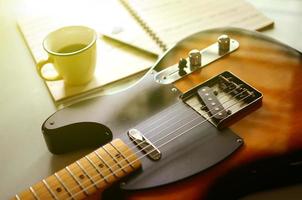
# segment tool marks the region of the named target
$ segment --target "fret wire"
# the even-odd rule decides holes
[[[46,187],[47,189],[53,197],[54,199],[59,200],[55,193],[54,193],[44,178],[42,181]]]
[[[200,122],[195,125],[188,130],[185,131],[169,140],[170,141],[165,142],[159,146],[161,147],[165,145],[169,142],[170,142],[175,139],[181,136],[190,130],[194,128],[200,124],[206,121],[207,120],[204,120]],[[133,161],[131,162],[133,163],[141,158],[145,157],[147,155],[144,155],[140,157]],[[160,138],[160,139],[155,142],[157,142],[161,140],[166,137],[166,136],[162,138]],[[232,104],[232,105],[227,108],[229,108],[237,104],[236,102],[236,104]],[[243,99],[240,100],[242,100],[246,98],[249,96],[250,96],[249,94],[248,96],[243,98]],[[189,123],[195,120],[196,119],[198,119],[196,118],[192,120]],[[175,131],[171,132],[172,133]],[[187,122],[186,124],[188,124]]]
[[[76,161],[76,163],[80,168],[93,184],[94,185],[96,189],[100,189],[99,188],[95,182],[94,182],[92,178],[84,168],[79,162],[80,161]]]
[[[128,157],[126,157],[122,154],[121,154],[126,160],[129,164],[128,166],[134,167],[130,164],[134,163],[135,162],[131,162],[126,158]],[[112,146],[118,151],[119,151],[113,144]],[[96,169],[96,166],[91,162],[91,163]],[[93,152],[96,153],[98,156],[98,152]],[[107,163],[105,162],[104,162],[105,164]],[[89,158],[88,161],[90,160]],[[108,177],[110,176],[105,176]],[[130,155],[129,157],[131,157]],[[108,165],[107,164],[107,166],[108,166]],[[109,169],[110,169],[110,168],[109,167]],[[112,171],[112,170],[111,169],[111,171]]]
[[[111,169],[111,168],[99,154],[97,151],[94,151],[94,152],[97,156],[106,166],[111,172],[111,174],[113,174],[116,178],[120,178],[115,174],[115,171]],[[104,149],[103,147],[102,149]]]
[[[161,146],[165,145],[168,142],[166,142],[163,144]],[[16,195],[16,198],[21,199]],[[190,129],[194,128],[196,125]],[[181,136],[182,134],[178,135]],[[242,99],[245,99],[246,97]],[[140,158],[145,156],[142,156]],[[197,125],[201,123],[199,123]],[[173,137],[172,139],[174,139]],[[250,96],[250,95],[247,95]],[[232,105],[233,106],[234,104]],[[187,132],[187,131],[184,131]],[[169,141],[168,141],[169,142]]]
[[[125,157],[119,149],[114,146],[115,145],[111,143],[113,142],[110,142],[111,146],[121,155],[131,168],[135,169],[131,162],[128,160],[128,157]]]
[[[67,190],[68,195],[73,199],[75,199],[74,196],[68,188],[63,181],[59,176],[57,173],[54,173],[55,176],[57,180],[58,180],[65,190],[66,192]]]
[[[98,173],[107,184],[109,184],[109,182],[104,176],[93,162],[88,156],[85,156],[85,157],[89,162],[96,170]]]
[[[21,200],[20,197],[16,194],[15,196],[17,200]]]
[[[83,191],[87,197],[89,195],[86,189],[81,183],[75,176],[68,166],[66,167],[65,167],[68,172],[71,176],[77,183]]]
[[[130,162],[129,161],[130,160],[126,159],[127,160],[129,164],[128,166],[132,166],[130,165],[134,163],[134,161]],[[121,155],[126,158],[123,154]],[[196,119],[195,117],[194,121]],[[94,152],[94,153],[98,154],[95,152]],[[129,157],[131,157],[130,155]],[[142,157],[144,157],[143,155]],[[108,175],[107,177],[109,177]],[[128,150],[127,149],[127,151],[128,151]],[[141,157],[140,156],[140,158],[141,158]],[[105,164],[106,164],[106,163],[105,162]]]
[[[37,195],[33,188],[31,187],[29,188],[31,192],[35,198],[36,200],[40,200],[40,199]]]
[[[123,169],[120,163],[115,157],[111,155],[109,151],[104,147],[106,146],[102,147],[106,152],[108,155],[109,153],[109,155],[115,162],[119,167],[120,168],[121,168],[123,172],[127,174],[127,170],[126,172],[124,168]],[[110,142],[109,144],[111,144]]]

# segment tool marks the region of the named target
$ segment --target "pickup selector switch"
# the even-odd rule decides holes
[[[187,74],[187,72],[183,69],[187,67],[187,60],[183,58],[182,57],[179,61],[178,65],[179,71],[178,72],[180,76],[183,76]]]

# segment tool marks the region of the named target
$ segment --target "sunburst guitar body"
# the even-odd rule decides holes
[[[96,150],[61,170],[17,194],[13,199],[100,199],[162,200],[205,199],[233,199],[250,192],[287,183],[294,183],[301,180],[302,154],[302,56],[300,52],[260,33],[234,28],[222,28],[204,31],[190,36],[179,42],[162,56],[145,76],[132,87],[118,93],[87,100],[62,109],[50,116],[42,126],[43,135],[51,153],[59,154],[87,147],[96,147]]]

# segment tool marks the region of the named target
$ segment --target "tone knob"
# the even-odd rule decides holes
[[[222,55],[220,54],[224,54],[228,52],[230,48],[230,39],[228,35],[222,35],[218,37],[218,38],[219,54]]]
[[[201,66],[202,57],[200,51],[196,49],[194,49],[190,51],[189,54],[190,67],[192,68]]]

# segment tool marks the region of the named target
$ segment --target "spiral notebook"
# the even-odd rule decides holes
[[[158,55],[173,45],[178,41],[187,36],[199,31],[211,28],[226,26],[238,27],[253,30],[260,30],[273,24],[273,21],[264,15],[246,1],[242,0],[221,0],[217,1],[209,0],[127,0],[119,0],[120,2],[132,17],[151,39],[146,41],[145,37],[141,36],[142,32],[135,33],[132,29],[133,28],[126,25],[118,27],[114,27],[111,31],[109,30],[104,34],[110,37],[129,44]]]

